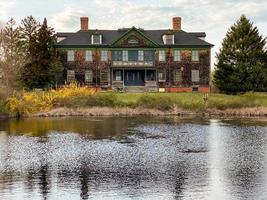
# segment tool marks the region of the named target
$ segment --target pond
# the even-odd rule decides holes
[[[199,199],[234,200],[245,199],[262,200],[267,198],[267,120],[237,119],[212,119],[168,117],[147,118],[141,117],[130,118],[122,117],[92,118],[44,118],[17,120],[0,120],[0,200],[36,200],[47,199],[52,200],[101,199],[170,199],[195,200]]]

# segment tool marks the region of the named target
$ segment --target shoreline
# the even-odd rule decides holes
[[[81,116],[85,117],[94,116],[149,116],[179,116],[184,117],[182,116],[211,117],[267,117],[267,108],[265,107],[242,108],[221,110],[215,109],[207,109],[206,112],[198,111],[182,110],[184,109],[174,108],[173,110],[165,111],[154,109],[143,108],[139,107],[137,108],[127,108],[129,107],[121,108],[100,107],[82,108],[76,108],[78,109],[60,107],[62,108],[56,108],[46,112],[41,112],[32,114],[25,117],[62,117]]]
[[[141,116],[175,116],[186,117],[190,116],[194,117],[227,117],[240,118],[263,117],[261,118],[267,117],[267,107],[253,107],[249,108],[227,109],[223,110],[213,109],[207,109],[205,112],[201,111],[195,111],[187,110],[176,108],[168,111],[164,111],[156,109],[151,109],[139,107],[135,108],[124,107],[122,108],[100,107],[77,108],[73,108],[59,107],[60,108],[55,108],[49,111],[44,112],[40,112],[26,115],[23,115],[22,118],[41,117],[39,118],[54,117],[89,117],[112,116],[124,117]],[[15,118],[7,114],[0,114],[0,119],[4,119]]]

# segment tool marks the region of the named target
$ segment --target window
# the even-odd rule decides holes
[[[144,50],[144,61],[153,61],[153,51],[146,50],[145,52]]]
[[[146,73],[146,80],[149,81],[155,81],[156,80],[155,77],[155,73],[156,75],[155,70],[147,70]]]
[[[173,81],[176,82],[181,82],[182,80],[182,74],[181,70],[174,70],[173,73]]]
[[[123,59],[122,57],[123,61],[128,61],[128,51],[123,51]]]
[[[198,50],[192,50],[192,61],[199,61],[199,55]]]
[[[115,74],[115,80],[118,81],[122,81],[121,71],[116,71]]]
[[[68,50],[67,53],[67,61],[74,61],[74,50]]]
[[[163,38],[164,44],[169,45],[174,44],[174,35],[164,35]]]
[[[113,57],[113,61],[122,61],[122,51],[119,51],[117,50],[112,52]]]
[[[181,61],[181,54],[180,50],[174,50],[174,61]]]
[[[86,50],[85,55],[86,53],[85,60],[88,61],[92,61],[92,51],[90,50]]]
[[[158,81],[161,82],[165,82],[166,78],[166,75],[165,70],[159,70],[158,73]]]
[[[132,50],[128,51],[128,61],[138,61],[138,51],[136,50]]]
[[[91,70],[86,70],[85,73],[85,82],[92,82],[93,80],[93,71]]]
[[[192,82],[198,82],[199,80],[199,70],[192,70],[191,73],[191,78]]]
[[[138,53],[138,61],[144,61],[144,51],[143,50],[139,50]]]
[[[160,50],[159,53],[159,61],[165,61],[166,59],[165,50]]]
[[[67,82],[70,82],[75,80],[75,71],[73,70],[67,70]]]
[[[91,43],[94,44],[101,44],[102,42],[102,38],[100,34],[94,34],[96,35],[92,35],[92,39]]]
[[[107,75],[109,74],[108,71],[109,70],[101,70],[100,73],[100,77],[101,83],[108,83],[109,76]]]
[[[102,50],[101,53],[101,61],[107,61],[108,60],[107,51],[108,50]]]

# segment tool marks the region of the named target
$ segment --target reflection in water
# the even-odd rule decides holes
[[[64,119],[35,119],[0,121],[0,164],[0,200],[27,199],[33,200],[44,199],[181,199],[234,199],[266,199],[267,175],[267,148],[266,126],[261,123],[259,127],[256,122],[240,123],[236,120],[230,121],[170,118],[66,118]]]

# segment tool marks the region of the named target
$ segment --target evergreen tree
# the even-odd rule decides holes
[[[52,28],[48,27],[46,17],[43,23],[39,29],[38,29],[37,33],[32,35],[32,39],[31,44],[29,51],[29,60],[24,66],[21,75],[21,79],[25,86],[30,89],[35,88],[44,88],[55,84],[59,75],[62,71],[62,65],[58,59],[57,60],[56,50],[54,46],[56,40],[54,32]]]
[[[4,83],[7,88],[11,88],[15,87],[17,82],[20,69],[22,67],[23,59],[23,52],[22,47],[20,43],[20,35],[19,30],[14,19],[12,17],[5,25],[1,31],[0,29],[0,53],[1,58],[0,69],[1,73],[3,73],[3,77]]]
[[[24,55],[26,59],[29,59],[29,55],[30,56],[34,54],[30,51],[34,51],[34,47],[36,43],[36,39],[37,39],[36,35],[40,27],[40,23],[32,16],[26,16],[21,22],[21,24],[19,28],[20,34],[20,41],[22,45],[23,50],[25,55]]]
[[[265,49],[266,39],[261,36],[258,31],[257,27],[254,27],[252,22],[243,15],[242,15],[238,21],[233,25],[227,33],[222,43],[222,47],[216,55],[218,62],[216,65],[216,68],[214,76],[214,84],[222,91],[228,93],[234,93],[250,91],[267,91],[267,77],[266,54]]]

